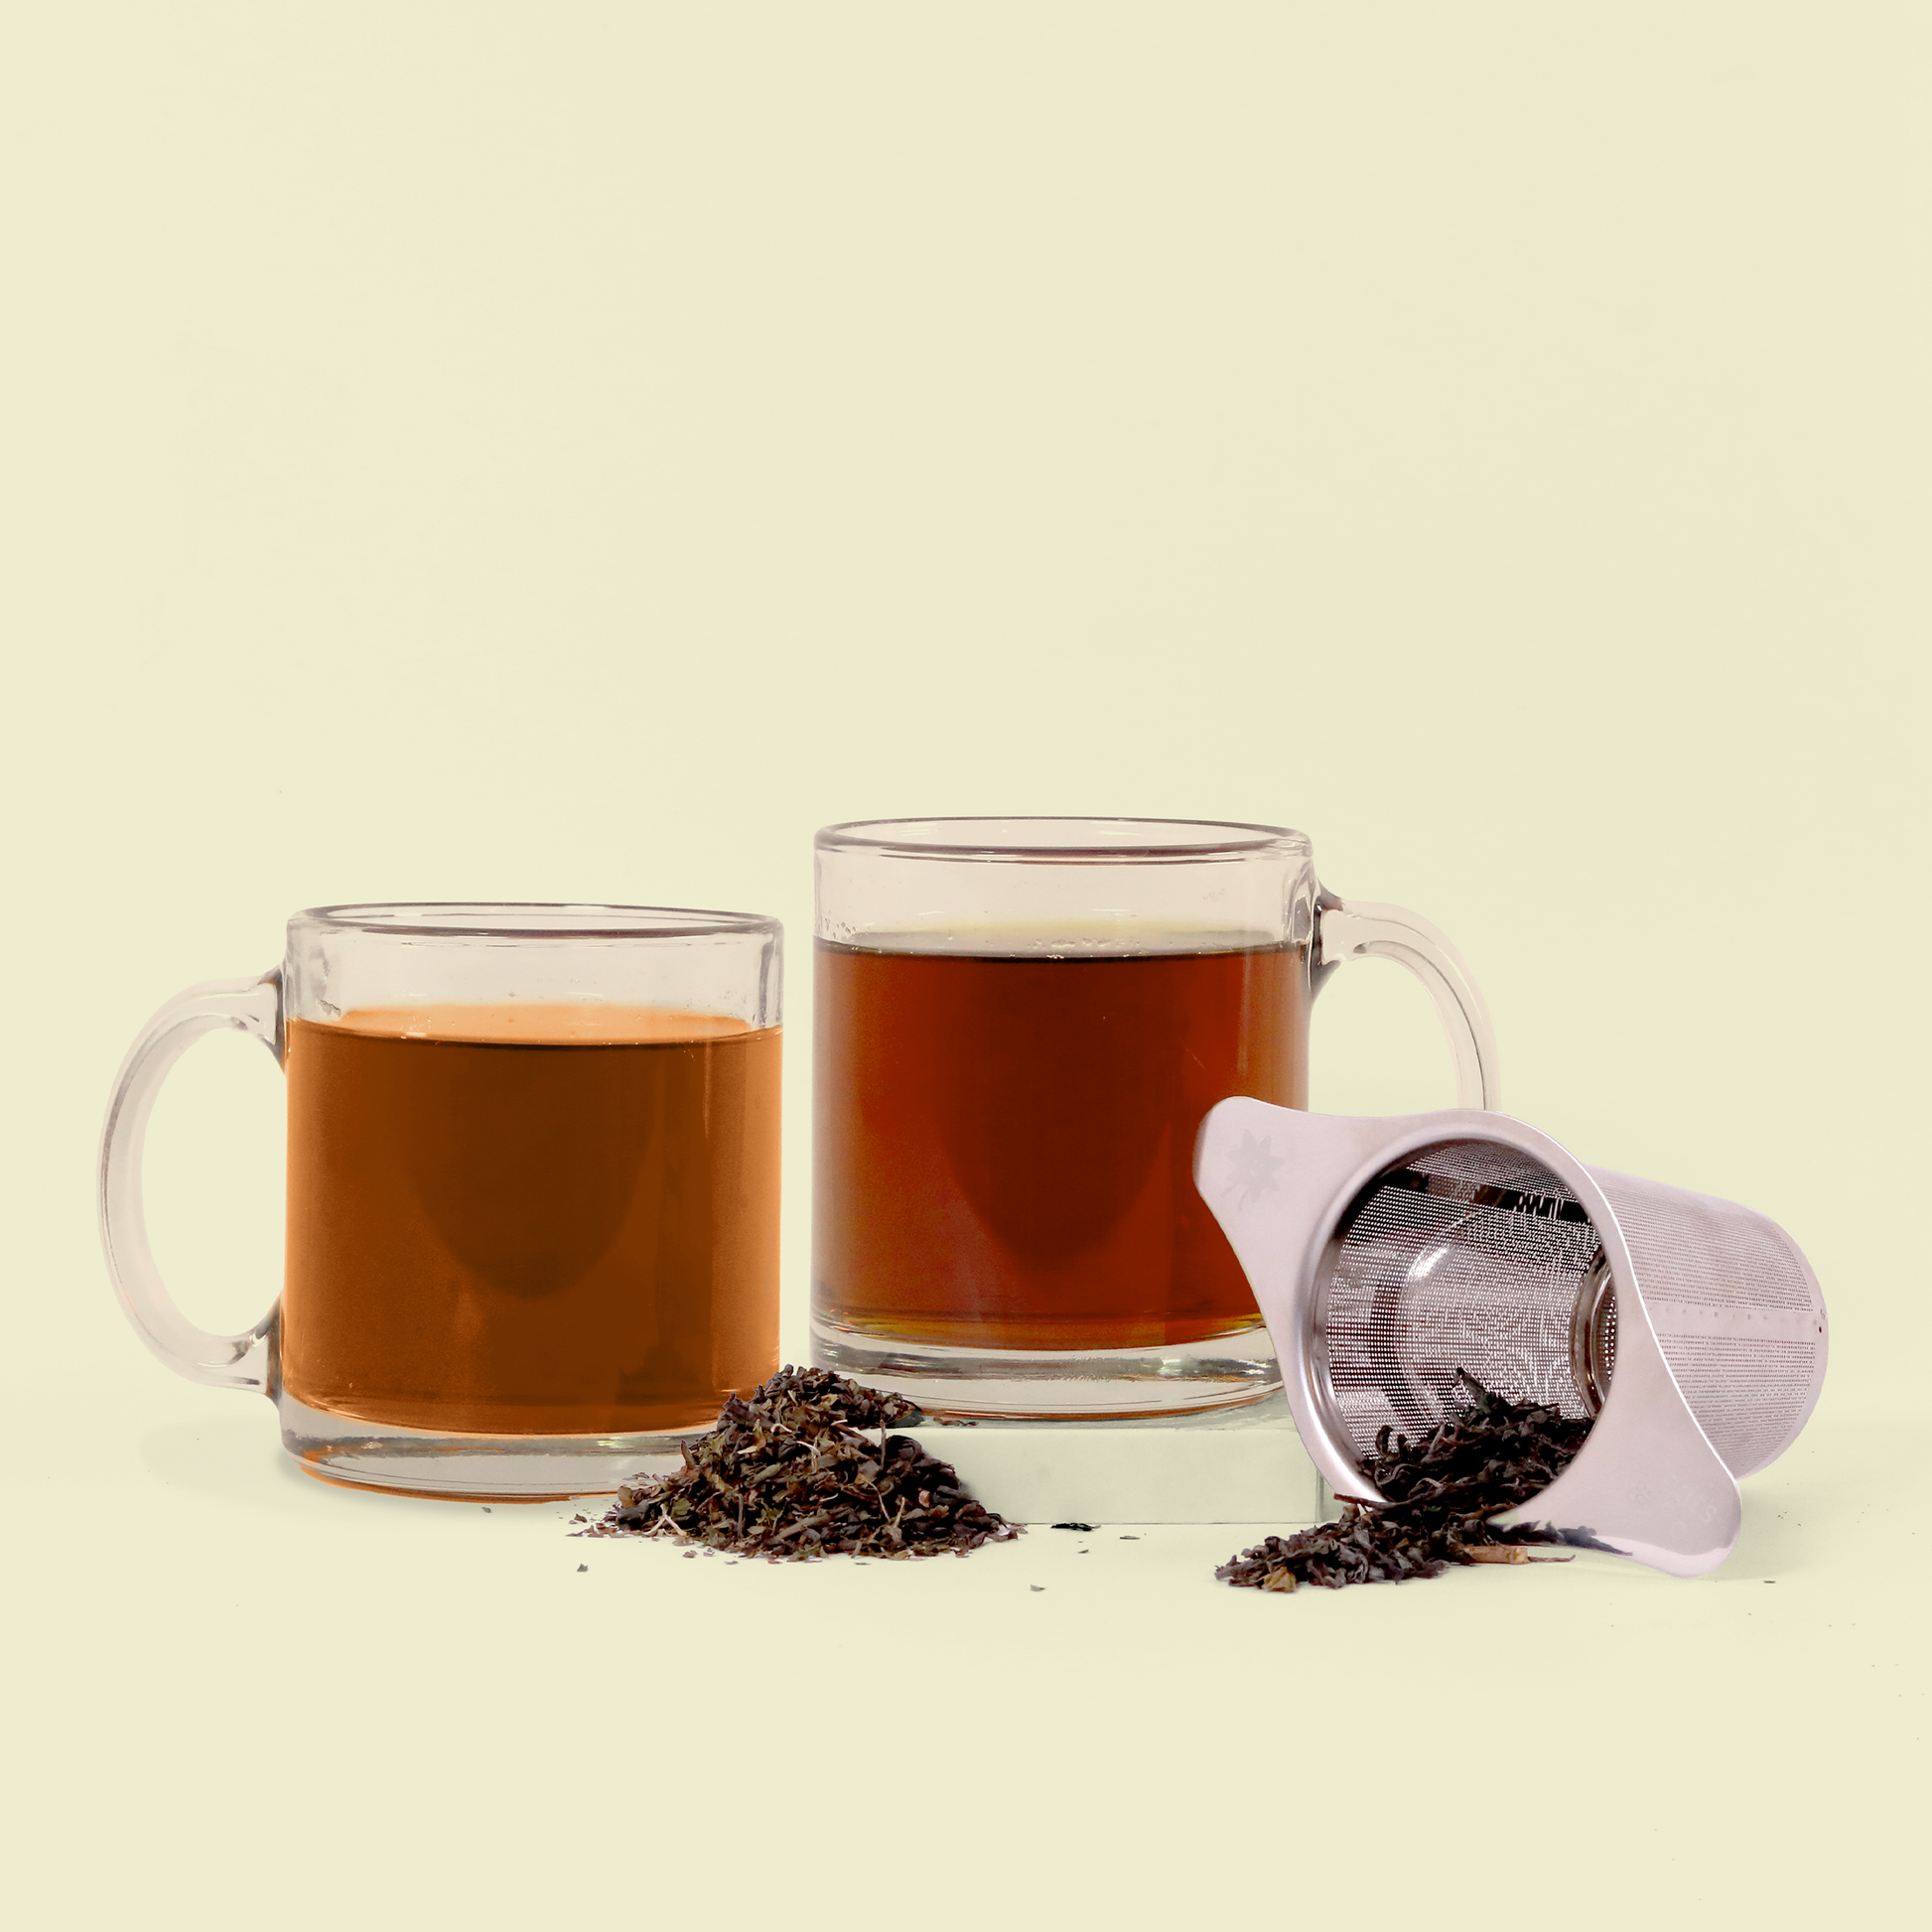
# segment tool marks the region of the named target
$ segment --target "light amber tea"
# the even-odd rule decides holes
[[[363,1009],[327,1024],[297,1019],[288,1025],[289,1162],[287,1275],[281,1319],[281,1375],[290,1394],[311,1408],[369,1421],[437,1431],[577,1436],[691,1428],[711,1423],[729,1391],[754,1389],[776,1368],[779,1031],[722,1017],[602,1004],[527,1005]]]
[[[866,947],[821,941],[817,949],[815,1297],[821,1315],[851,1331],[950,1345],[1035,1350],[1118,1349],[1195,1342],[1261,1323],[1234,1252],[1191,1183],[1194,1136],[1207,1109],[1230,1094],[1307,1105],[1308,971],[1302,947],[1232,944],[1198,949],[1077,955],[892,950],[888,940]]]

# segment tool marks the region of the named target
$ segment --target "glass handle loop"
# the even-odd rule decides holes
[[[1457,952],[1441,931],[1417,915],[1393,904],[1337,900],[1324,897],[1317,914],[1317,971],[1352,958],[1383,957],[1396,960],[1417,975],[1432,992],[1448,1032],[1455,1060],[1458,1106],[1493,1111],[1499,1104],[1496,1045],[1485,1003]]]
[[[272,971],[258,979],[208,982],[189,989],[161,1009],[137,1037],[117,1077],[102,1133],[98,1174],[100,1224],[108,1274],[125,1313],[156,1356],[188,1379],[205,1384],[269,1392],[274,1306],[250,1330],[223,1336],[205,1332],[183,1316],[159,1275],[148,1240],[143,1203],[143,1144],[154,1101],[173,1064],[201,1035],[230,1027],[260,1039],[281,1059],[280,974]]]

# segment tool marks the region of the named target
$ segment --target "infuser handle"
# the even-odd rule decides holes
[[[179,1311],[161,1278],[148,1242],[143,1201],[143,1143],[154,1101],[172,1065],[201,1035],[231,1027],[263,1041],[278,1060],[282,1058],[280,974],[272,971],[258,979],[208,982],[190,989],[161,1008],[136,1039],[117,1076],[102,1135],[99,1164],[99,1213],[107,1270],[124,1311],[157,1357],[188,1379],[209,1385],[268,1391],[274,1307],[249,1330],[223,1337],[200,1329]]]
[[[1357,901],[1343,902],[1325,895],[1317,910],[1315,964],[1318,975],[1345,959],[1372,957],[1393,958],[1417,975],[1432,992],[1449,1035],[1455,1061],[1458,1107],[1495,1110],[1499,1103],[1496,1046],[1484,1000],[1455,949],[1437,927],[1412,912],[1391,904]]]

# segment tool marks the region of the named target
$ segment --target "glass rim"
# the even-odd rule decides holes
[[[1134,816],[1048,815],[1002,817],[977,815],[848,821],[820,828],[814,841],[816,851],[866,851],[898,858],[1100,864],[1245,858],[1267,855],[1312,856],[1308,835],[1289,827],[1233,821],[1207,821]],[[1042,831],[1041,837],[1015,837],[1015,827]],[[1005,831],[1005,837],[990,835],[994,827]]]
[[[420,901],[392,903],[364,902],[307,908],[290,917],[289,929],[352,931],[373,936],[439,939],[596,940],[619,941],[782,933],[781,921],[769,915],[696,908],[562,902]]]

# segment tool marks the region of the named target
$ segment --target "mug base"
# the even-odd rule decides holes
[[[1280,1367],[1267,1329],[1261,1325],[1187,1344],[1091,1351],[996,1350],[890,1339],[843,1326],[815,1313],[812,1322],[812,1361],[863,1384],[899,1393],[936,1419],[1056,1421],[1143,1420],[1224,1410],[1261,1401],[1282,1387]]]
[[[489,1436],[410,1429],[336,1415],[309,1407],[282,1391],[277,1402],[284,1448],[307,1473],[331,1485],[424,1498],[483,1502],[543,1502],[611,1494],[638,1474],[668,1474],[682,1462],[682,1447],[706,1434],[710,1425],[680,1431],[593,1436]]]

